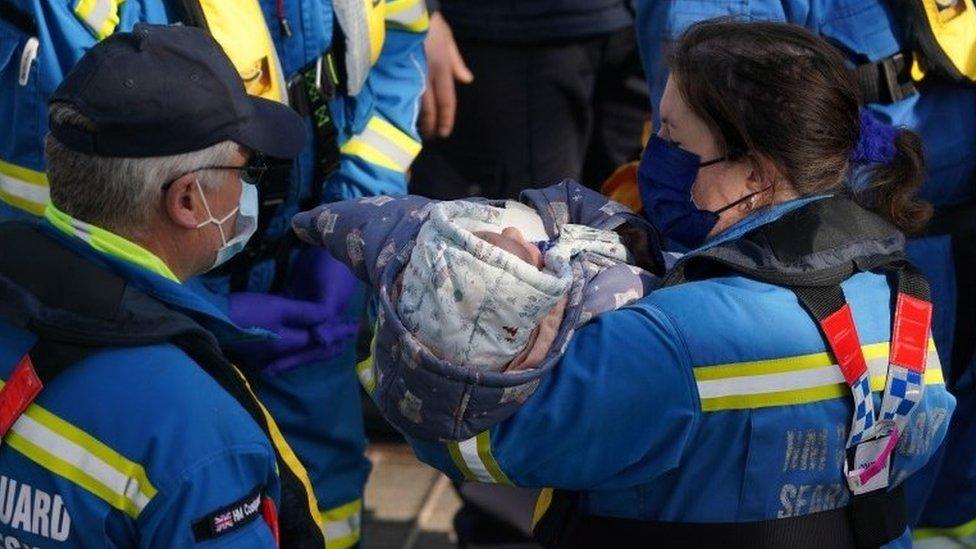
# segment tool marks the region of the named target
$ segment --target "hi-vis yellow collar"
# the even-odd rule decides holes
[[[180,282],[167,265],[154,254],[142,247],[126,239],[111,232],[73,218],[55,207],[51,202],[45,209],[44,216],[53,226],[65,233],[85,241],[88,245],[97,250],[108,255],[139,266],[175,282]]]

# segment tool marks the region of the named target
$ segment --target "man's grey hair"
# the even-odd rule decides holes
[[[130,158],[95,156],[71,150],[48,132],[45,142],[46,167],[52,203],[59,209],[77,219],[123,235],[141,234],[154,211],[161,207],[162,186],[188,172],[207,166],[228,165],[238,145],[232,141],[225,141],[198,151],[170,156]],[[67,103],[53,103],[48,110],[52,121],[93,130],[93,123]],[[198,172],[199,183],[207,190],[214,189],[223,179],[218,171],[202,170]]]

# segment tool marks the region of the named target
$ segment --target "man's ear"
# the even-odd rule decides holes
[[[194,174],[186,174],[175,180],[163,193],[164,206],[170,221],[180,227],[187,229],[195,229],[204,220],[208,217],[206,210],[200,196],[200,190]]]

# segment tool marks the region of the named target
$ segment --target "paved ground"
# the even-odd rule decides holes
[[[367,453],[374,466],[366,488],[366,513],[364,519],[364,546],[373,549],[445,549],[457,547],[452,527],[452,519],[460,503],[447,477],[418,461],[405,444],[385,443],[371,445]]]

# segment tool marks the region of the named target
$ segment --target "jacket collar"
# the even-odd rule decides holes
[[[235,325],[222,310],[202,295],[202,289],[193,290],[190,286],[181,284],[176,280],[129,258],[108,252],[93,245],[75,234],[66,232],[45,219],[41,224],[40,229],[52,238],[87,258],[122,277],[130,284],[149,295],[187,314],[214,334],[221,344],[260,339],[273,339],[274,335],[266,330],[254,328],[246,329]]]

